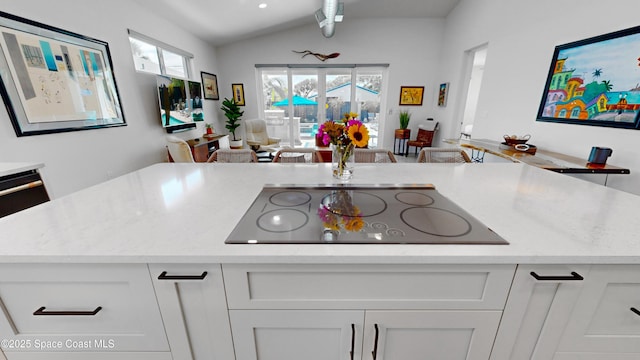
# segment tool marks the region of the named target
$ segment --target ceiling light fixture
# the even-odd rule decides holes
[[[261,9],[263,9],[267,7],[267,4],[265,3],[261,3],[257,6]]]
[[[342,22],[344,14],[344,3],[337,0],[324,0],[323,8],[319,9],[315,12],[315,17],[317,22],[319,26],[322,30],[323,35],[328,38],[332,37],[335,32],[335,22]]]

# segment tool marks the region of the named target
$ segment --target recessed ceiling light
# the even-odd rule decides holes
[[[257,6],[262,9],[263,9],[267,7],[267,4],[265,3],[261,3]]]

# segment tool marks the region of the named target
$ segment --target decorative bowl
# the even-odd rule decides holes
[[[511,145],[524,144],[529,140],[531,136],[528,134],[523,136],[510,135],[512,136],[506,135],[503,136],[503,137],[506,143],[506,144]]]

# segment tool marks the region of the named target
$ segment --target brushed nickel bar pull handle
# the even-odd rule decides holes
[[[373,360],[376,360],[377,358],[378,341],[379,335],[379,331],[378,324],[374,324],[375,331],[374,344],[374,348],[372,352],[372,356]]]
[[[205,271],[200,275],[167,275],[167,271],[163,271],[158,277],[159,280],[203,280],[207,275],[207,271]]]
[[[355,340],[355,324],[352,323],[351,326],[352,335],[351,338],[351,345],[350,356],[350,360],[354,360],[354,356]]]
[[[632,307],[631,306],[630,310],[637,315],[640,316],[640,310],[636,309],[638,308]]]
[[[578,281],[580,280],[584,280],[584,278],[579,274],[575,272],[571,272],[571,276],[541,276],[532,271],[530,274],[532,276],[537,280],[544,281],[555,281],[570,280],[574,280]]]
[[[43,182],[42,180],[38,180],[25,184],[21,185],[11,188],[3,190],[0,191],[0,197],[15,193],[21,191],[29,189],[40,186],[43,186]]]
[[[33,314],[35,316],[91,316],[95,316],[98,312],[102,310],[102,306],[98,306],[95,310],[91,311],[45,311],[46,307],[43,306],[36,310]]]

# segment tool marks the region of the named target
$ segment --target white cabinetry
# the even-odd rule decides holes
[[[598,359],[635,360],[640,358],[640,266],[593,265],[577,302],[573,306],[573,311],[562,336],[553,360],[594,360]]]
[[[186,265],[172,264],[163,265],[151,264],[149,267],[153,280],[157,298],[160,306],[173,358],[177,360],[226,360],[234,358],[233,346],[231,336],[223,282],[220,265],[206,265],[190,264]]]
[[[341,360],[360,359],[360,354],[362,347],[362,333],[364,318],[364,311],[350,310],[231,310],[230,314],[236,351],[236,360],[287,360],[291,359],[322,360],[332,359]]]
[[[491,360],[523,359],[542,360],[628,360],[640,358],[640,314],[633,310],[640,310],[640,266],[623,265],[539,266],[521,266],[517,270],[492,355]],[[538,275],[537,279],[531,273]]]
[[[338,359],[421,359],[427,354],[438,354],[437,359],[460,359],[471,360],[488,359],[514,271],[514,266],[423,265],[417,266],[389,265],[223,265],[237,360]]]
[[[165,333],[147,267],[143,264],[0,264],[0,333],[7,342],[3,342],[3,349],[8,360],[67,359],[171,359]]]
[[[519,265],[517,270],[505,309],[490,360],[508,360],[517,359],[548,360],[552,359],[559,340],[584,283],[589,271],[590,266],[539,265],[532,266]]]

